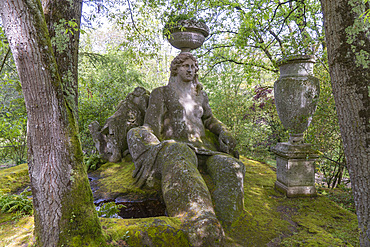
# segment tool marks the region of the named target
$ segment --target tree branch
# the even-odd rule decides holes
[[[2,72],[2,68],[3,69],[8,56],[9,56],[11,48],[10,50],[10,48],[9,46],[6,54],[1,65],[0,69],[0,73]]]
[[[264,69],[268,71],[273,71],[271,72],[277,73],[278,71],[279,70],[275,69],[262,65],[254,63],[240,62],[230,59],[225,59],[221,61],[219,61],[217,62],[212,65],[210,69],[201,79],[205,78],[216,66],[225,62],[230,62],[235,64],[242,65],[258,67]]]
[[[221,48],[227,48],[234,47],[234,45],[222,45],[218,46],[212,47],[208,49],[207,50],[204,54],[200,55],[203,56],[212,51],[213,50]]]
[[[339,162],[334,160],[329,157],[328,157],[325,155],[320,156],[334,163],[339,165],[340,166],[346,167],[346,164]]]
[[[150,41],[149,39],[142,34],[136,26],[135,23],[132,12],[131,5],[129,0],[127,0],[129,10],[130,14],[130,17],[135,30],[139,33],[140,37],[141,35],[145,40]]]

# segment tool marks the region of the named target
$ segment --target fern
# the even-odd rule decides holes
[[[113,202],[109,202],[101,205],[97,208],[97,212],[99,217],[112,218],[117,218],[119,217],[118,214],[120,211],[120,209],[125,207],[124,205],[118,204],[118,205]]]
[[[33,213],[33,208],[31,196],[31,192],[27,192],[27,187],[22,193],[18,195],[10,194],[4,194],[0,192],[0,211],[3,213],[17,213],[17,215],[21,214],[22,215],[32,215]]]

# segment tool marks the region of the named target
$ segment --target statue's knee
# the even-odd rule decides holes
[[[160,157],[158,157],[159,162],[161,162],[164,166],[171,165],[171,166],[175,163],[179,163],[188,164],[197,167],[198,163],[197,161],[197,157],[193,150],[183,143],[173,142],[169,142],[164,145],[164,146],[161,151]]]
[[[211,176],[212,177],[223,177],[231,179],[233,177],[239,178],[243,179],[245,174],[245,168],[244,164],[240,161],[228,155],[214,155],[207,160],[207,169]]]

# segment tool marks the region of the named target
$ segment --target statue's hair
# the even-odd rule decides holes
[[[194,61],[195,67],[195,76],[193,82],[194,86],[195,84],[197,94],[199,94],[203,87],[198,80],[198,77],[197,73],[199,69],[197,59],[189,52],[183,52],[181,53],[175,57],[171,63],[170,70],[171,72],[170,77],[170,81],[178,74],[177,70],[182,64],[184,62],[188,59],[190,59]]]
[[[183,52],[179,54],[179,55],[175,57],[171,63],[170,69],[171,73],[171,76],[176,76],[178,72],[177,71],[178,67],[180,67],[185,60],[190,59],[191,59],[194,61],[195,65],[195,73],[197,73],[198,69],[198,63],[196,59],[191,53],[187,52]]]

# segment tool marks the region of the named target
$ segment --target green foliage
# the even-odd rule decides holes
[[[160,5],[161,19],[162,26],[174,19],[181,18],[195,18],[204,20],[211,30],[211,35],[202,47],[194,52],[207,59],[211,67],[229,60],[241,66],[246,66],[250,65],[272,71],[277,69],[276,63],[277,59],[291,54],[314,54],[319,55],[323,52],[324,44],[324,35],[322,21],[321,5],[319,0],[299,1],[284,1],[246,0],[237,2],[228,0],[224,1],[210,0],[203,1],[189,0],[173,0],[169,1],[159,0],[147,0],[143,1],[148,8],[158,9]]]
[[[114,113],[116,107],[121,100],[138,85],[143,85],[141,77],[136,71],[129,68],[122,62],[125,61],[124,55],[117,54],[105,55],[90,53],[86,53],[82,52],[80,60],[79,87],[79,118],[80,136],[83,150],[89,154],[94,147],[88,128],[88,125],[93,121],[98,121],[102,126],[108,117]]]
[[[355,205],[352,193],[352,189],[342,185],[339,185],[336,189],[332,189],[325,187],[318,187],[318,193],[325,196],[336,203],[343,208],[344,208],[354,213],[356,213]]]
[[[359,17],[363,17],[365,22],[368,21],[370,22],[370,9],[368,6],[367,10]],[[364,3],[368,3],[370,1],[368,0],[364,0]]]
[[[196,14],[194,13],[184,13],[178,14],[172,13],[168,15],[167,19],[163,32],[164,37],[168,39],[171,38],[171,29],[178,28],[182,31],[184,31],[187,29],[182,25],[181,21],[186,20],[188,20],[196,22],[206,22],[202,19],[199,19],[194,16]]]
[[[318,172],[324,175],[325,180],[324,181],[329,188],[334,188],[341,184],[344,177],[348,177],[348,172],[346,168],[346,162],[343,149],[343,145],[339,127],[335,103],[333,95],[331,90],[330,77],[328,70],[322,64],[317,64],[315,67],[315,75],[320,81],[320,95],[317,108],[307,132],[305,136],[306,142],[311,143],[314,149],[319,152],[320,156],[316,163]]]
[[[228,126],[238,141],[238,149],[244,155],[260,160],[267,161],[270,157],[269,147],[285,139],[287,135],[278,118],[272,93],[272,89],[273,75],[265,74],[262,75],[251,67],[243,69],[231,63],[227,64],[223,64],[216,73],[211,72],[202,81],[209,96],[211,107],[216,117]],[[264,83],[264,85],[255,85],[258,83]]]
[[[161,61],[157,61],[149,55],[138,53],[132,49],[124,50],[120,42],[125,39],[116,26],[105,33],[101,30],[86,32],[82,37],[80,52],[79,67],[79,119],[80,135],[83,151],[89,156],[95,148],[87,126],[93,121],[98,121],[102,127],[107,118],[113,114],[121,101],[139,85],[149,90],[163,83],[164,77],[164,69]],[[170,60],[166,58],[165,61]]]
[[[0,162],[13,162],[16,164],[24,163],[26,159],[26,137],[27,115],[23,97],[21,87],[9,47],[6,41],[5,35],[0,26],[0,107]]]
[[[101,158],[99,154],[92,154],[88,157],[84,157],[84,163],[85,161],[87,171],[94,171],[100,167],[100,165],[104,163],[103,159]]]
[[[2,213],[16,213],[16,217],[22,216],[25,215],[31,215],[33,214],[33,210],[32,199],[30,198],[32,194],[28,190],[28,186],[22,193],[18,195],[10,194],[4,194],[0,192],[0,208]]]
[[[118,218],[118,215],[117,215],[120,211],[121,207],[122,208],[126,206],[119,204],[114,203],[116,202],[109,202],[101,205],[97,208],[97,212],[99,217],[112,218]]]

